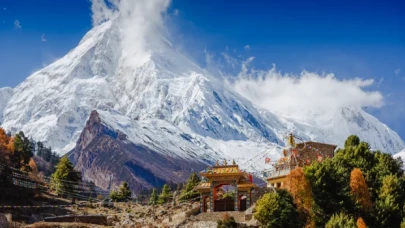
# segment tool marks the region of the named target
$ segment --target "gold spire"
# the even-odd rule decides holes
[[[219,162],[220,161],[216,160],[216,166],[219,166]]]
[[[288,141],[289,146],[293,148],[297,147],[296,146],[293,134],[291,133],[290,133]]]
[[[224,159],[224,160],[224,164],[226,167],[227,163],[226,159]]]
[[[236,163],[234,159],[233,158],[232,164],[235,165],[236,165]]]

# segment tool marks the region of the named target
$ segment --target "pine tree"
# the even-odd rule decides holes
[[[180,199],[184,200],[185,199],[190,199],[198,196],[200,194],[194,190],[194,187],[198,185],[200,181],[200,179],[197,174],[198,173],[193,172],[190,176],[183,188],[181,194]]]
[[[399,227],[402,219],[401,214],[401,208],[403,204],[403,200],[401,200],[401,185],[403,186],[403,183],[401,184],[399,178],[394,175],[389,175],[383,178],[383,184],[380,189],[378,198],[376,203],[377,215],[377,219],[382,227]]]
[[[163,204],[168,202],[172,196],[171,190],[170,189],[168,185],[169,184],[165,184],[162,189],[162,191],[160,195],[159,194],[158,202],[159,204]]]
[[[12,155],[12,162],[14,163],[15,167],[19,169],[22,168],[27,168],[29,171],[29,167],[28,164],[33,154],[30,142],[28,138],[26,137],[22,131],[21,131],[15,136],[14,143],[14,152]]]
[[[44,148],[43,151],[43,157],[45,161],[50,162],[52,157],[52,150],[49,146],[49,148]]]
[[[132,193],[127,182],[123,181],[119,189],[119,194],[120,194],[123,201],[127,201],[131,199]]]
[[[370,194],[366,183],[362,173],[360,169],[356,168],[354,168],[351,172],[350,178],[350,182],[351,194],[356,204],[360,206],[364,211],[368,212],[372,210],[372,203]]]
[[[179,192],[181,191],[183,187],[183,183],[178,183],[176,187],[176,191]]]
[[[354,218],[342,212],[343,213],[335,214],[333,215],[327,223],[326,222],[325,228],[357,228],[356,222],[355,222]]]
[[[65,195],[73,190],[73,185],[76,185],[80,183],[81,179],[81,175],[79,172],[75,171],[73,165],[66,156],[65,156],[60,159],[60,160],[56,168],[56,170],[52,175],[52,184],[58,194],[63,195]]]
[[[37,142],[37,146],[36,144],[37,150],[37,156],[43,158],[44,158],[44,146],[42,142]]]
[[[262,196],[256,203],[256,211],[253,216],[260,222],[263,227],[281,228],[298,227],[302,227],[299,219],[299,215],[293,201],[291,194],[285,190],[278,190],[278,193],[267,193]]]
[[[156,190],[157,189],[153,189],[149,202],[149,205],[156,205],[158,202],[158,196]]]
[[[351,147],[355,147],[359,145],[360,144],[360,140],[358,136],[354,135],[350,135],[352,136],[349,136],[345,142],[345,143],[344,147],[346,148]]]

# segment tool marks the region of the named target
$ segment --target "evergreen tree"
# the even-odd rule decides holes
[[[28,164],[33,154],[30,142],[28,138],[26,137],[22,131],[21,131],[15,136],[14,143],[14,152],[12,155],[12,161],[15,165],[15,167],[19,169],[22,168],[27,168],[29,171],[29,167]]]
[[[345,143],[344,147],[347,148],[351,147],[355,147],[359,145],[360,141],[359,137],[355,135],[350,135],[352,136],[349,136],[345,142]]]
[[[75,171],[73,165],[66,156],[65,156],[60,159],[60,160],[56,168],[56,170],[52,175],[52,184],[58,194],[66,196],[68,192],[72,192],[73,188],[73,185],[77,185],[79,184],[81,180],[81,176],[80,172]]]
[[[183,183],[178,183],[176,187],[176,191],[179,192],[181,191],[183,187]]]
[[[150,205],[156,205],[158,202],[158,196],[156,190],[157,189],[153,189],[153,190],[150,197],[149,204]]]
[[[162,189],[162,191],[158,198],[158,203],[161,204],[167,203],[172,197],[172,194],[170,189],[168,185],[169,184],[165,184]]]
[[[59,157],[56,153],[57,152],[52,152],[52,156],[51,157],[50,162],[52,165],[56,165],[59,161],[60,158]]]
[[[127,182],[123,181],[119,189],[119,193],[121,196],[123,201],[127,201],[131,199],[132,193]]]
[[[46,162],[50,162],[52,157],[52,150],[49,146],[49,148],[44,148],[43,151],[43,157]]]
[[[355,222],[354,218],[344,213],[340,213],[338,214],[334,214],[327,223],[326,222],[325,228],[357,228],[356,222]]]
[[[290,193],[284,190],[278,190],[278,193],[267,193],[262,196],[257,202],[256,211],[253,216],[260,222],[263,227],[281,228],[298,227],[302,227],[297,210],[292,197]]]
[[[120,202],[125,202],[131,199],[132,193],[127,182],[123,181],[125,182],[122,182],[118,190],[116,191],[111,191],[109,196],[113,201]]]
[[[198,185],[200,181],[200,179],[197,174],[198,173],[193,172],[190,176],[183,188],[181,194],[180,199],[184,200],[185,199],[189,199],[197,197],[200,194],[194,190],[194,187]]]
[[[36,144],[37,150],[37,156],[43,158],[44,158],[44,146],[42,142],[37,142],[37,146]]]
[[[382,227],[399,227],[402,220],[401,213],[401,208],[403,204],[403,200],[401,198],[401,193],[403,193],[401,186],[400,179],[393,175],[389,175],[383,178],[383,184],[379,192],[379,197],[376,203],[377,215],[377,219]]]

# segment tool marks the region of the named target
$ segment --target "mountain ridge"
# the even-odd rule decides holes
[[[70,51],[67,55],[41,70],[36,72],[15,88],[3,111],[4,121],[2,125],[5,129],[14,132],[21,130],[34,139],[43,141],[62,154],[74,149],[93,110],[112,113],[104,116],[118,129],[130,131],[126,135],[132,143],[164,151],[171,156],[185,155],[174,146],[169,150],[162,145],[170,142],[158,139],[153,142],[147,140],[139,141],[142,136],[135,131],[137,124],[149,124],[155,127],[154,133],[163,126],[179,133],[170,139],[176,141],[189,136],[205,148],[203,151],[193,147],[196,153],[206,154],[206,150],[216,158],[236,159],[240,162],[244,162],[257,155],[266,152],[273,159],[280,157],[280,148],[284,146],[284,137],[291,131],[302,139],[342,145],[349,134],[358,134],[362,140],[368,141],[373,149],[379,149],[393,153],[405,147],[404,143],[397,134],[375,118],[361,109],[350,107],[326,111],[327,115],[319,111],[305,120],[279,115],[257,107],[248,100],[226,85],[222,79],[207,72],[175,50],[169,41],[162,36],[146,42],[149,46],[139,53],[126,52],[123,41],[124,35],[115,21],[107,21],[89,31],[80,42],[78,46]],[[128,128],[110,118],[111,116],[126,123]],[[262,168],[264,162],[257,161],[257,168]],[[246,168],[253,166],[249,163]]]

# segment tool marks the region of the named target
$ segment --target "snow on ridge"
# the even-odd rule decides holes
[[[5,88],[0,88],[0,125],[3,121],[3,114],[4,110],[6,107],[13,94],[13,89],[9,87],[3,87]]]
[[[393,155],[394,158],[398,158],[399,157],[403,160],[404,160],[405,163],[405,147],[403,150]]]
[[[150,148],[158,152],[168,156],[177,157],[190,160],[197,159],[201,161],[213,163],[217,159],[221,157],[218,153],[214,152],[210,147],[199,138],[187,134],[171,124],[161,120],[151,120],[139,122],[121,114],[121,113],[115,110],[97,110],[101,120],[104,125],[115,131],[119,131],[123,133],[128,137],[127,140],[138,145],[142,145]]]
[[[225,85],[221,79],[202,70],[193,62],[180,53],[163,36],[160,42],[152,42],[149,47],[151,56],[144,56],[147,61],[143,63],[136,62],[131,65],[126,65],[131,58],[125,55],[120,31],[112,20],[95,27],[84,36],[79,45],[58,61],[33,74],[16,88],[3,112],[0,99],[0,120],[4,112],[4,127],[13,132],[21,130],[34,139],[43,141],[63,155],[73,148],[92,110],[98,110],[105,124],[126,134],[131,142],[145,145],[170,156],[181,156],[190,159],[206,159],[211,161],[218,157],[243,161],[265,151],[275,160],[281,155],[276,153],[284,144],[283,139],[290,131],[304,139],[342,145],[349,134],[359,134],[361,139],[369,142],[372,147],[393,153],[405,147],[404,143],[396,133],[367,113],[353,109],[339,110],[333,115],[316,112],[307,120],[295,119],[257,108],[249,101]]]

